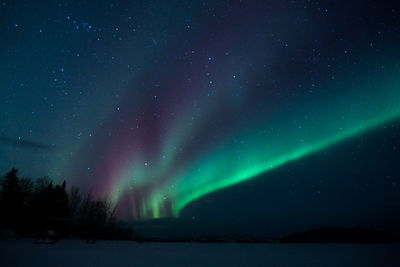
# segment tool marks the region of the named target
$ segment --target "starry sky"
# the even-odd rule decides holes
[[[400,5],[390,1],[353,0],[250,1],[26,1],[0,1],[0,169],[2,173],[16,166],[24,176],[35,177],[46,176],[78,186],[100,197],[110,197],[119,217],[127,220],[178,217],[199,221],[206,217],[222,223],[225,217],[280,224],[297,219],[297,225],[336,222],[350,219],[359,223],[393,223],[400,219],[392,214],[400,207],[400,174],[398,164],[400,157]],[[328,221],[309,219],[328,211]]]

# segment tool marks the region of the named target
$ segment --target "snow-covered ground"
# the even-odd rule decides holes
[[[0,266],[208,266],[338,266],[400,266],[400,244],[373,244],[369,245],[349,244],[246,244],[224,243],[142,243],[118,241],[98,241],[94,244],[88,244],[79,240],[62,240],[55,245],[35,244],[27,239],[17,241],[0,241]]]

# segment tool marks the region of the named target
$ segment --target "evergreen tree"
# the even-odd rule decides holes
[[[22,208],[23,196],[20,185],[18,176],[17,175],[18,169],[12,168],[10,172],[8,172],[4,178],[1,183],[1,192],[2,212],[4,215],[4,219],[3,223],[7,226],[14,225],[18,222],[18,216]]]

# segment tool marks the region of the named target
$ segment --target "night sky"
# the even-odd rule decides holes
[[[18,168],[23,176],[33,177],[48,176],[58,182],[64,180],[100,197],[109,197],[117,208],[117,216],[126,220],[177,217],[205,226],[224,227],[228,221],[243,229],[250,226],[279,231],[322,225],[382,225],[392,229],[400,219],[400,5],[394,1],[363,0],[245,1],[12,1],[0,1],[0,172],[5,173],[12,167]]]

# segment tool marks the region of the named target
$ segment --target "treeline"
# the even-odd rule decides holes
[[[101,200],[95,199],[92,194],[88,193],[82,194],[78,187],[71,187],[68,191],[65,180],[62,184],[54,184],[52,180],[46,177],[34,180],[18,177],[18,170],[14,168],[0,180],[0,227],[14,230],[21,235],[29,235],[38,236],[42,235],[48,231],[52,231],[56,233],[58,237],[63,238],[76,237],[88,240],[105,239],[132,239],[132,229],[123,226],[114,216],[111,203],[105,199]]]
[[[280,240],[280,242],[287,243],[381,243],[396,242],[400,241],[396,235],[389,233],[384,232],[377,230],[372,227],[368,228],[358,227],[349,228],[343,227],[326,227],[322,228],[318,228],[303,232],[296,232],[286,236]]]

